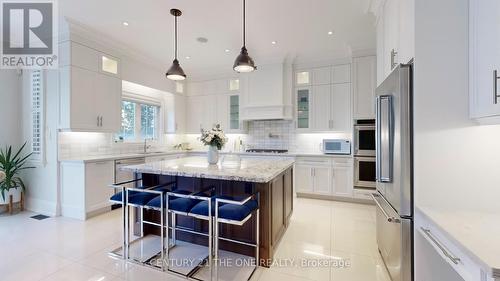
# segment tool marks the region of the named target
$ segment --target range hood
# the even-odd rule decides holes
[[[244,82],[244,87],[242,93],[242,102],[240,111],[241,120],[249,121],[256,120],[289,120],[293,118],[292,93],[292,65],[283,63],[272,64],[259,66],[257,70],[251,73],[245,74],[242,79]]]

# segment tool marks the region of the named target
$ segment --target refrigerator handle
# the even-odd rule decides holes
[[[393,145],[393,113],[392,102],[393,104],[392,96],[389,95],[377,96],[377,128],[376,132],[377,136],[377,165],[376,169],[377,173],[377,182],[392,182],[393,164],[393,151],[392,153]]]
[[[376,182],[380,182],[380,167],[381,163],[380,146],[381,139],[380,136],[380,117],[381,105],[380,98],[378,95],[376,98],[376,176]]]

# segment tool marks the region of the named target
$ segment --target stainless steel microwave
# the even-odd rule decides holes
[[[349,140],[341,139],[324,139],[322,149],[323,147],[323,153],[328,154],[333,154],[350,155],[351,153],[351,143]]]

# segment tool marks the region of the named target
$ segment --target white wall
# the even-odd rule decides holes
[[[21,92],[20,94],[20,80],[16,70],[0,70],[0,119],[1,123],[0,134],[0,147],[3,148],[7,145],[12,145],[15,147],[22,145],[21,136],[21,128],[19,120],[21,116],[20,109]]]
[[[500,126],[478,126],[468,119],[468,0],[463,0],[416,0],[415,69],[415,187],[417,205],[429,205],[454,209],[486,211],[500,211]]]

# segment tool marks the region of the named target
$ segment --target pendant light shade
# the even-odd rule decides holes
[[[240,53],[236,59],[234,63],[233,68],[236,72],[244,73],[247,72],[251,72],[255,70],[256,68],[255,64],[252,58],[250,57],[246,48],[246,0],[243,0],[243,46],[241,49]]]
[[[181,11],[177,9],[171,9],[170,12],[175,18],[175,52],[174,59],[172,65],[168,70],[166,74],[166,77],[171,80],[178,81],[186,79],[186,75],[179,63],[179,62],[177,58],[177,17],[182,15]]]

